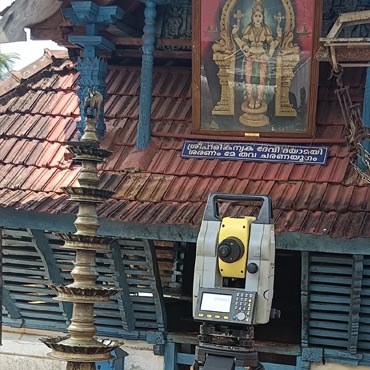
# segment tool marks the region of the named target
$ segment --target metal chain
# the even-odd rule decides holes
[[[369,183],[370,185],[370,175],[369,175],[363,171],[365,170],[360,169],[354,162],[350,162],[350,163],[355,170],[361,178],[363,180]]]
[[[360,108],[358,104],[353,104],[349,91],[349,87],[343,85],[342,76],[342,70],[338,74],[332,72],[331,78],[335,77],[338,88],[335,92],[337,96],[345,123],[345,136],[350,153],[350,163],[361,178],[363,180],[370,183],[370,173],[366,172],[370,169],[370,153],[366,150],[362,144],[364,140],[370,140],[370,134],[368,129],[364,127],[360,112]],[[366,165],[366,170],[361,169],[357,164],[358,158]]]

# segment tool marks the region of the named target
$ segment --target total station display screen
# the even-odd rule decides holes
[[[232,299],[232,295],[219,294],[209,293],[203,293],[202,298],[201,305],[200,309],[203,311],[209,311],[216,312],[229,313],[230,311]]]

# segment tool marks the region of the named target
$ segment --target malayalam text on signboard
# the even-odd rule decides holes
[[[254,161],[279,162],[307,164],[325,164],[327,159],[328,151],[328,147],[299,146],[261,143],[246,143],[240,142],[232,143],[204,141],[195,141],[185,140],[182,151],[182,157],[187,158],[239,160]]]

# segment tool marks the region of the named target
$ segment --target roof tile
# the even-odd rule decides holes
[[[137,199],[138,195],[150,176],[150,174],[132,173],[134,174],[127,174],[123,180],[117,188],[114,197],[116,198],[120,198],[129,200],[133,200]]]
[[[273,203],[274,207],[286,210],[294,208],[293,204],[295,200],[299,195],[302,186],[302,182],[279,182],[275,182],[269,195],[271,196]]]
[[[268,170],[266,170],[264,175],[263,178],[265,180],[278,180],[278,177],[282,167],[284,167],[284,164],[276,163],[270,163],[268,166]]]
[[[303,176],[302,179],[302,180],[306,181],[315,182],[317,179],[319,174],[320,168],[320,166],[314,165],[307,165]]]
[[[348,210],[354,188],[353,186],[345,187],[341,185],[337,184],[329,184],[327,187],[321,202],[320,205],[320,209],[327,211],[336,210],[340,212],[344,212]]]
[[[360,233],[365,214],[363,211],[358,213],[338,213],[334,224],[331,231],[331,235],[334,237],[339,237],[352,238]]]
[[[168,201],[176,201],[181,202],[185,201],[192,196],[194,191],[196,192],[198,182],[199,178],[197,177],[178,177],[174,178],[169,187],[164,195],[163,200]]]
[[[100,217],[111,219],[120,219],[124,220],[127,215],[129,210],[137,206],[138,202],[131,202],[128,200],[122,200],[110,199],[102,204],[98,206],[98,213]]]
[[[222,181],[221,185],[219,186],[218,191],[222,193],[228,193],[228,192],[236,194],[241,194],[245,193],[244,191],[248,183],[248,180],[243,181],[239,181],[235,178],[223,178]]]
[[[64,187],[71,186],[77,178],[80,172],[80,168],[70,169],[69,168],[64,170],[55,170],[54,174],[52,175],[49,174],[48,179],[42,189],[43,191],[50,192],[62,193],[62,188]]]
[[[325,193],[326,189],[328,185],[327,183],[306,183],[306,182],[301,185],[298,193],[293,202],[292,207],[293,209],[300,210],[308,209],[312,210],[319,209],[319,206]]]
[[[99,188],[104,189],[115,192],[119,186],[122,182],[126,174],[119,174],[108,172],[103,172],[101,173],[100,174],[100,179]],[[78,168],[75,169],[78,170]]]
[[[184,224],[199,226],[207,196],[212,192],[231,192],[241,194],[270,194],[273,201],[277,232],[299,232],[342,237],[370,237],[368,196],[369,188],[348,166],[348,149],[346,145],[331,145],[326,166],[316,165],[181,158],[183,139],[192,133],[191,69],[155,68],[153,79],[152,132],[151,146],[145,151],[135,149],[136,129],[139,111],[140,69],[136,67],[111,66],[107,78],[108,98],[105,103],[107,133],[101,146],[113,152],[107,162],[98,166],[102,180],[100,185],[117,192],[113,198],[99,206],[99,216],[126,222]],[[75,70],[61,67],[31,80],[7,81],[0,106],[0,206],[13,206],[21,209],[52,213],[76,213],[77,205],[67,201],[60,187],[76,183],[79,169],[65,159],[66,144],[75,134],[75,122],[78,118],[79,102],[75,92],[78,75]],[[316,138],[343,139],[343,120],[331,84],[325,83],[318,104]],[[237,203],[223,205],[221,209],[233,214],[246,212],[254,215],[259,209],[255,204],[243,205]],[[21,93],[20,84],[27,87],[27,94]],[[50,66],[51,58],[43,64]]]
[[[186,202],[184,203],[180,203],[176,209],[176,211],[168,218],[167,222],[170,224],[177,224],[179,223],[192,224],[192,219],[194,214],[197,213],[200,208],[201,208],[202,204],[201,202],[195,203]]]
[[[131,147],[129,146],[123,145],[125,146],[119,146],[117,145],[112,148],[109,149],[112,151],[112,154],[106,162],[102,165],[100,167],[101,170],[110,171],[116,171],[118,172],[126,170],[119,167],[128,155],[130,151]]]
[[[155,203],[161,201],[169,186],[173,180],[173,176],[150,175],[147,180],[141,189],[136,198],[140,201],[150,201]]]
[[[217,161],[211,161],[204,159],[199,159],[194,161],[193,161],[189,169],[188,175],[193,176],[191,175],[196,175],[201,176],[205,174],[213,175],[212,174],[217,164]]]
[[[306,233],[315,234],[321,226],[322,225],[321,220],[321,218],[322,212],[318,211],[312,211],[314,212],[309,212],[305,218],[301,226],[301,230]],[[320,230],[321,234],[322,230]]]
[[[245,162],[239,161],[238,162],[240,166],[240,168],[237,177],[240,179],[247,179],[252,178],[252,174],[257,167],[259,163],[246,161]],[[229,163],[225,161],[225,165],[228,165]]]
[[[370,222],[370,213],[366,212],[368,213],[365,213],[361,226],[359,233],[356,237],[362,237],[369,238]]]
[[[298,164],[294,164],[290,174],[289,176],[289,180],[294,181],[301,181],[305,179],[305,174],[307,170],[308,165]]]
[[[29,190],[37,191],[41,191],[42,189],[44,179],[48,179],[51,175],[58,171],[55,169],[50,169],[31,166],[28,166],[26,169],[20,170],[20,174],[19,178],[23,180],[20,184],[20,188],[26,191]],[[60,191],[60,189],[53,189],[55,190]],[[22,166],[17,166],[20,167]]]
[[[137,68],[123,67],[116,67],[112,66],[109,70],[108,75],[106,79],[107,83],[107,90],[108,94],[115,95],[133,96],[137,96],[139,92],[141,80],[140,70]]]
[[[328,159],[326,166],[321,166],[316,180],[319,182],[332,182],[343,183],[347,169],[348,163],[348,158],[339,158],[333,157]]]
[[[224,179],[222,178],[202,178],[200,177],[197,182],[196,186],[192,193],[189,193],[188,200],[192,201],[193,202],[201,202],[205,199],[207,198],[210,193],[219,192],[221,192],[220,188],[221,188]]]
[[[22,127],[22,125],[19,125],[19,122],[24,120],[22,116],[19,114],[4,114],[0,116],[0,135],[3,136],[14,136],[14,132],[19,128],[18,126]]]
[[[211,174],[215,177],[225,177],[232,178],[236,177],[243,178],[249,178],[241,176],[241,172],[243,167],[243,162],[241,161],[230,161],[218,160],[214,159],[210,161],[212,164],[214,168]]]
[[[247,185],[245,191],[246,194],[259,195],[269,195],[274,185],[274,181],[256,181],[250,180]]]
[[[369,211],[370,209],[369,199],[370,189],[368,186],[362,186],[360,187],[353,187],[353,192],[352,190],[351,198],[348,205],[348,210],[351,211]]]
[[[178,164],[181,160],[179,156],[177,151],[171,150],[158,150],[154,155],[152,160],[147,168],[148,172],[157,173],[165,173],[172,174],[176,173],[177,168]]]
[[[275,220],[276,228],[279,232],[289,232],[294,231],[301,230],[303,224],[308,213],[308,211],[307,210],[297,211],[293,210],[285,211],[283,209]]]
[[[323,235],[330,235],[333,225],[335,225],[337,213],[333,211],[331,212],[313,211],[307,212],[307,214],[303,223],[302,223],[300,231],[304,233],[316,234]]]

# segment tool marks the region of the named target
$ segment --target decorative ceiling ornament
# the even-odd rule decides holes
[[[157,36],[164,39],[187,40],[192,40],[192,5],[190,0],[181,0],[174,4],[170,4],[167,6],[158,9],[157,32]],[[169,46],[159,46],[158,49],[167,50],[191,50],[191,46],[183,46],[173,45]]]

